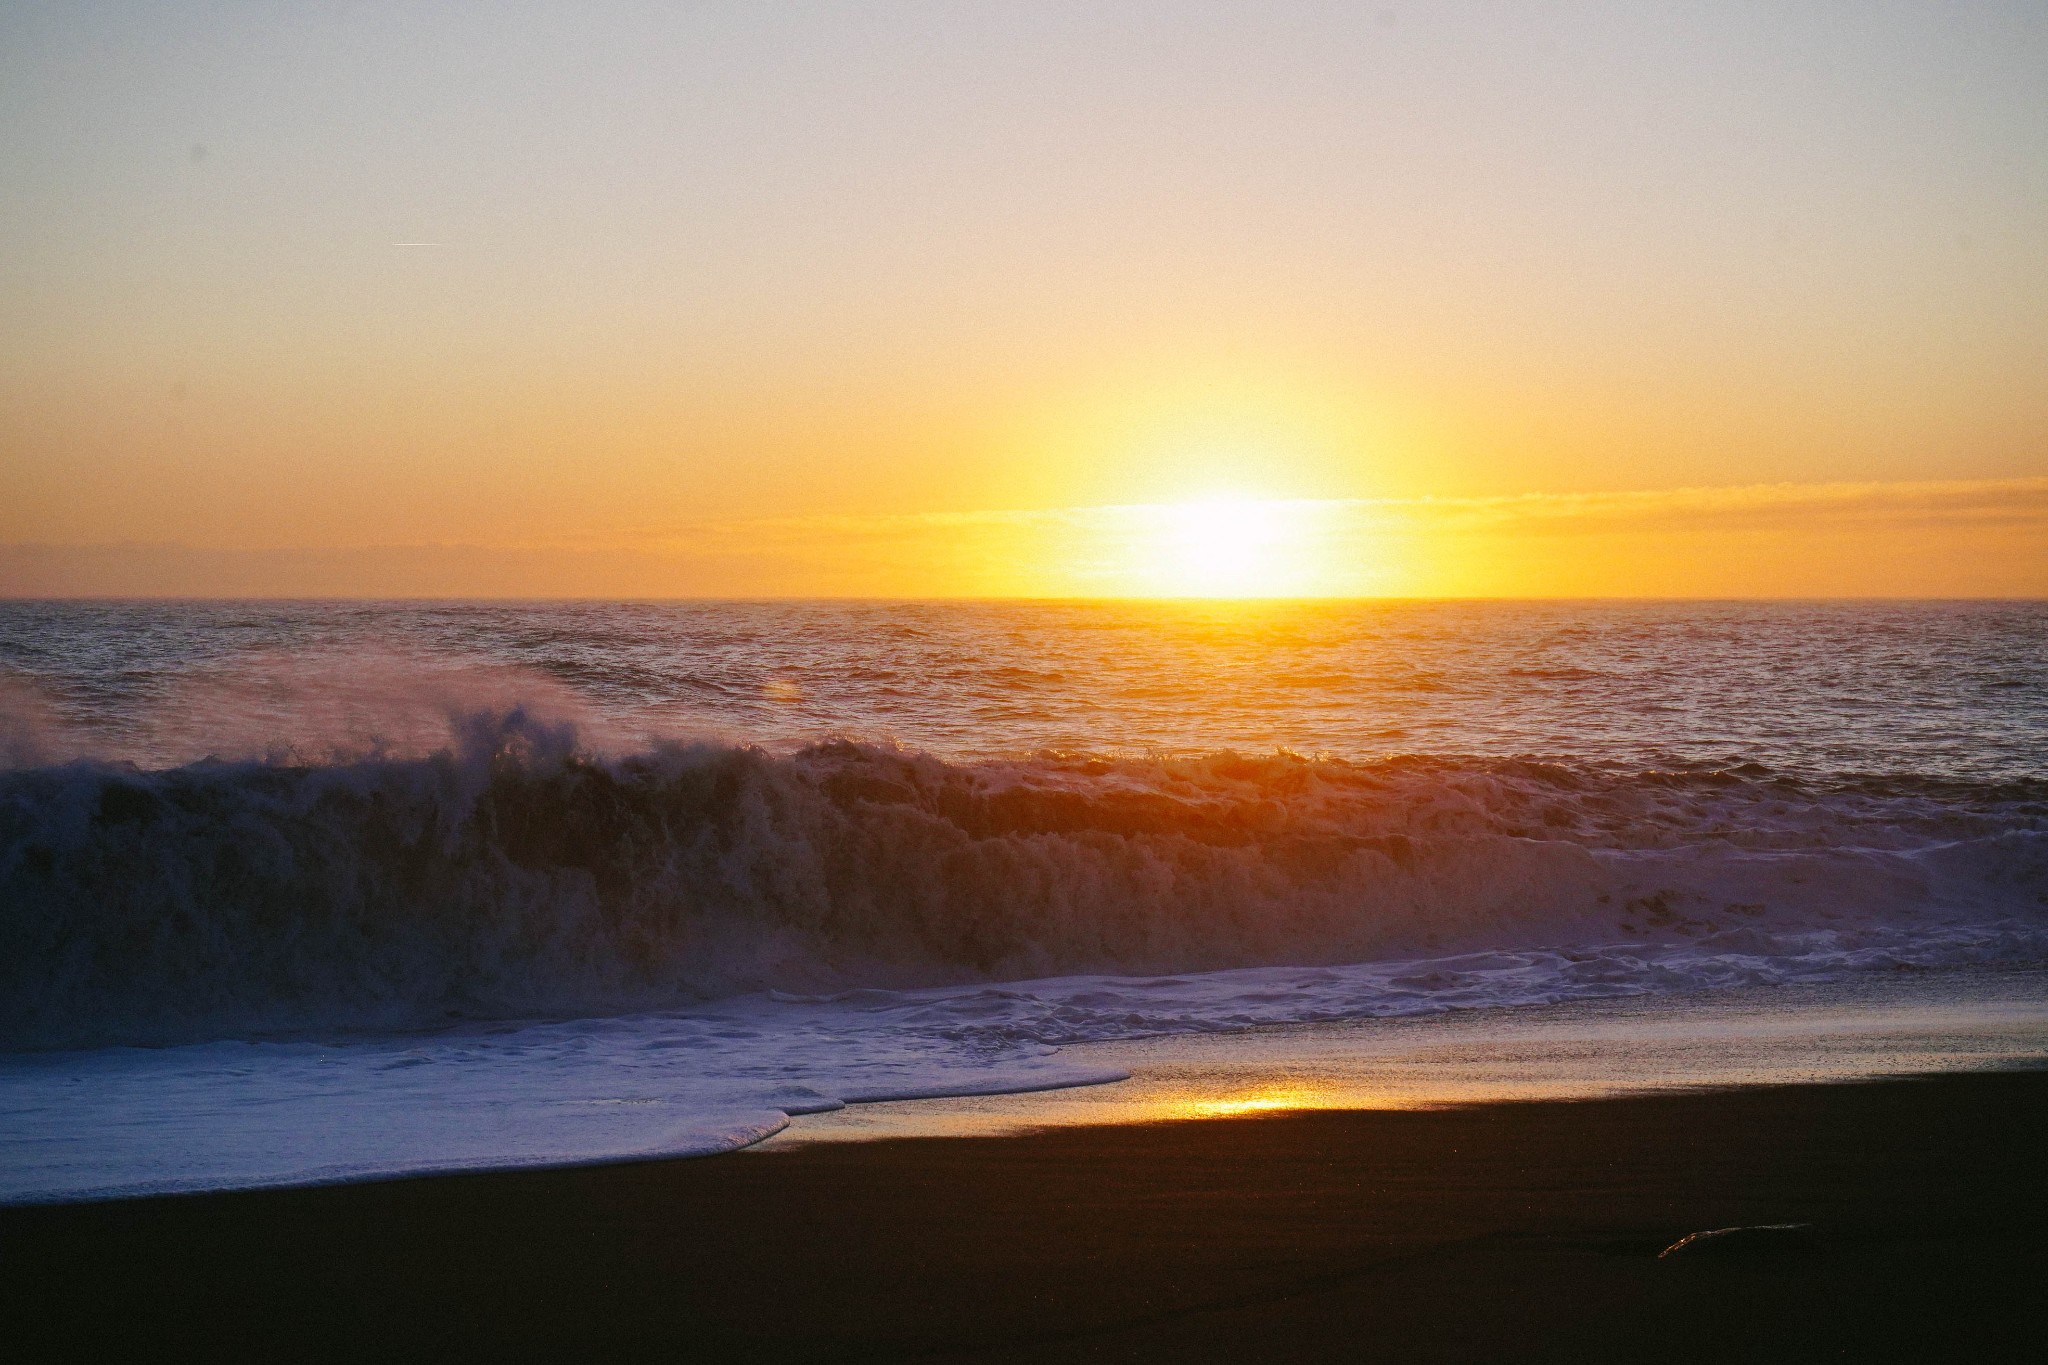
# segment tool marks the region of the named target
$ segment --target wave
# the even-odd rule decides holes
[[[1370,961],[1533,946],[1693,944],[1761,956],[1818,934],[1953,937],[1957,924],[2007,925],[2000,953],[2038,953],[2048,919],[2048,783],[1801,782],[1758,767],[1647,773],[1518,760],[1401,758],[1362,763],[1279,754],[1137,759],[1058,754],[968,764],[883,745],[836,741],[781,754],[745,745],[671,743],[617,754],[581,745],[576,727],[515,706],[470,713],[439,752],[324,762],[215,760],[156,770],[89,760],[0,772],[0,1045],[17,1049],[180,1041],[299,1030],[425,1028],[458,1018],[554,1017],[656,1010],[752,991],[800,992]]]

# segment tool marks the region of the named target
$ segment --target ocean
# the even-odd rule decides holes
[[[34,1202],[722,1151],[850,1103],[1078,1086],[1123,1074],[1088,1059],[1132,1040],[1749,988],[1812,989],[1908,973],[1976,980],[2048,965],[2048,604],[2036,602],[654,603],[13,603],[0,604],[0,1201]]]

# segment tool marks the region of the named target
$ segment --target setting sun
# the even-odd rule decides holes
[[[1140,549],[1150,560],[1147,576],[1156,595],[1198,597],[1244,597],[1300,595],[1314,592],[1318,575],[1310,540],[1314,504],[1224,496],[1156,507],[1150,542]]]

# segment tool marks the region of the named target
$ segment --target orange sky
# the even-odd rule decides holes
[[[2036,6],[1458,4],[1394,7],[1188,3],[409,7],[76,5],[0,18],[0,593],[1079,595],[1194,591],[1444,594],[2038,594],[2048,591],[2048,17]]]

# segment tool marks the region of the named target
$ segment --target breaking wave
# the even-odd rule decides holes
[[[780,753],[743,745],[673,744],[616,754],[582,746],[575,727],[510,706],[469,715],[440,752],[331,761],[209,761],[156,770],[89,760],[0,772],[0,1047],[35,1048],[184,1041],[276,1030],[427,1028],[454,1018],[559,1017],[665,1009],[744,992],[896,988],[1080,974],[1142,974],[1367,961],[1528,947],[1687,945],[1742,957],[1884,941],[1888,963],[1958,952],[1998,960],[2041,956],[2048,941],[2048,784],[1799,780],[1758,767],[1645,773],[1502,759],[1319,760],[1291,755],[1116,758],[1063,755],[971,763],[843,740]]]

